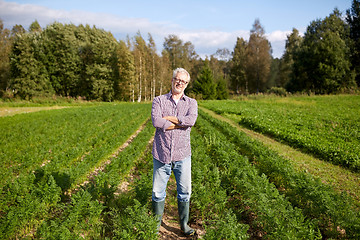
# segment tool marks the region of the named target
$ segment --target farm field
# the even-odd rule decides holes
[[[215,118],[228,123],[239,131],[246,133],[250,137],[262,143],[267,147],[278,153],[283,157],[289,159],[296,170],[308,172],[316,177],[320,178],[322,182],[332,185],[338,192],[348,192],[358,203],[356,204],[360,205],[360,173],[353,172],[345,168],[317,158],[309,154],[304,153],[283,143],[277,141],[269,137],[239,125],[237,122],[223,116],[215,113],[205,108],[200,108],[204,111]]]
[[[272,137],[280,141],[285,142],[293,147],[301,149],[322,159],[358,172],[360,171],[360,95],[339,95],[337,96],[297,97],[287,98],[266,98],[254,100],[240,101],[208,101],[203,103],[202,106],[225,116],[237,122],[241,125]]]
[[[323,96],[319,97],[297,97],[285,98],[265,97],[240,101],[201,101],[198,120],[192,131],[193,167],[193,192],[191,206],[190,225],[196,229],[204,239],[360,239],[360,219],[358,197],[336,189],[311,172],[295,167],[290,158],[284,156],[277,150],[272,149],[237,128],[236,123],[274,138],[315,156],[328,164],[334,164],[346,171],[358,174],[356,158],[348,152],[358,150],[349,146],[359,142],[359,116],[348,111],[359,112],[359,96]],[[154,131],[150,119],[151,103],[101,103],[90,105],[76,106],[1,117],[0,122],[1,135],[0,156],[2,164],[0,182],[0,239],[159,239],[187,239],[180,235],[170,238],[168,229],[178,228],[177,224],[168,223],[160,229],[160,237],[155,234],[156,223],[151,214],[152,163],[151,148]],[[334,134],[325,144],[330,144],[338,139],[338,152],[328,159],[325,153],[317,153],[319,146],[306,148],[287,139],[296,138],[294,127],[300,135],[307,134],[317,136],[323,141],[330,132]],[[170,185],[165,214],[176,215],[176,194]],[[320,144],[308,136],[304,141],[304,146]],[[284,139],[262,130],[267,128],[279,133]],[[220,114],[229,121],[216,117],[207,109]],[[342,160],[347,153],[348,164]],[[276,112],[283,116],[278,118]]]

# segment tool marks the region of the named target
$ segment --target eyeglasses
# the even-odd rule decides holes
[[[188,82],[181,79],[175,78],[172,79],[176,81],[174,82],[177,82],[183,85],[189,84],[188,83]]]

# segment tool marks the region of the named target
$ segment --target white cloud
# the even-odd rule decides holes
[[[114,15],[102,13],[94,13],[82,11],[75,11],[55,10],[40,6],[28,4],[20,4],[12,2],[8,3],[0,0],[0,15],[4,22],[4,24],[12,26],[16,24],[21,24],[26,28],[36,19],[40,24],[43,27],[56,21],[57,22],[79,24],[84,24],[95,25],[100,28],[113,32],[115,34],[118,32],[125,32],[132,33],[142,29],[148,29],[154,32],[160,31],[163,27],[161,24],[151,23],[148,19],[142,18],[122,18]]]
[[[224,45],[228,45],[229,42],[236,42],[236,37],[241,37],[248,38],[249,34],[249,31],[228,32],[216,31],[201,30],[199,31],[191,31],[179,33],[179,37],[185,41],[191,41],[194,45],[198,44],[205,47],[218,47]]]
[[[113,33],[116,38],[123,38],[127,35],[132,36],[139,30],[145,39],[148,32],[152,35],[157,45],[158,49],[162,48],[164,38],[170,34],[174,34],[184,41],[190,41],[195,47],[196,52],[202,57],[214,54],[218,48],[227,48],[232,51],[236,43],[237,36],[248,40],[250,34],[248,30],[241,30],[230,32],[203,29],[195,30],[191,30],[185,29],[178,25],[168,22],[152,22],[148,19],[144,18],[125,18],[110,14],[102,13],[95,13],[83,11],[74,11],[56,10],[36,5],[28,4],[20,4],[12,2],[6,2],[0,0],[0,18],[3,20],[5,27],[10,28],[17,24],[21,24],[26,30],[34,20],[37,20],[42,27],[44,27],[55,22],[79,24],[89,24]],[[281,57],[285,44],[286,36],[290,32],[275,31],[266,35],[272,44],[274,57]]]
[[[278,58],[279,58],[283,55],[285,48],[285,44],[287,37],[287,36],[291,34],[291,31],[275,31],[268,34],[265,34],[267,38],[270,42],[272,47],[273,53],[273,57]]]
[[[273,41],[282,41],[286,40],[288,35],[291,34],[291,31],[275,31],[268,34],[265,34],[268,40],[272,42]]]

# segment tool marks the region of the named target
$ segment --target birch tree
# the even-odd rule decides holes
[[[151,34],[149,32],[148,37],[149,35],[148,40],[149,59],[150,57],[149,61],[151,66],[149,70],[150,72],[149,77],[151,78],[150,85],[150,98],[151,100],[155,97],[156,93],[157,82],[159,82],[159,57],[156,52],[156,47],[154,39],[153,39]]]
[[[135,62],[136,72],[136,77],[138,89],[137,94],[137,102],[141,102],[143,98],[143,89],[145,85],[146,87],[146,56],[147,48],[146,43],[142,36],[141,35],[139,31],[136,36],[134,38],[134,50],[133,50]]]

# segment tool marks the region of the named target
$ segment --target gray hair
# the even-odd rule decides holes
[[[190,79],[190,74],[183,68],[176,68],[173,72],[173,78],[175,78],[178,73],[185,73],[187,76],[187,80],[189,83]]]

